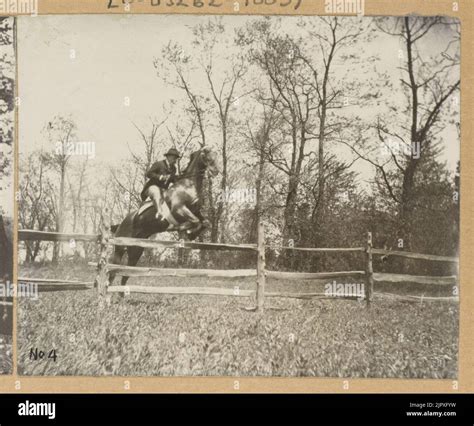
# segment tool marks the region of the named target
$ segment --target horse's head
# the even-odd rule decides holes
[[[220,172],[217,162],[217,157],[216,153],[209,148],[205,147],[197,151],[193,152],[190,156],[190,160],[188,165],[183,174],[183,177],[189,177],[195,175],[201,175],[202,177],[206,170],[214,177]]]
[[[209,148],[207,147],[203,147],[199,152],[200,160],[202,161],[203,165],[206,168],[213,178],[214,177],[220,172],[219,167],[217,161],[217,154]]]

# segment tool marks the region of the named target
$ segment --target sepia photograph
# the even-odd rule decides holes
[[[458,379],[459,329],[460,99],[460,22],[448,16],[379,16],[125,15],[52,15],[16,18],[18,77],[18,248],[17,371],[22,376],[228,376],[448,379]],[[14,57],[12,36],[13,18],[0,18],[2,100],[1,152],[12,153]],[[11,262],[4,266],[2,253],[10,253],[13,210],[1,211],[0,233],[4,282],[11,276]],[[1,158],[0,189],[13,201],[11,159]],[[11,334],[1,328],[0,349],[11,355]],[[11,314],[2,309],[2,324],[11,324]]]
[[[0,148],[0,374],[11,374],[13,362],[12,357],[13,311],[13,237],[14,203],[14,187],[13,183],[14,167],[14,137],[15,67],[14,18],[0,17]]]

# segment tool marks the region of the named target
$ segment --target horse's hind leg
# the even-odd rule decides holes
[[[129,247],[127,248],[128,258],[128,263],[127,261],[128,266],[136,266],[144,250],[144,248],[140,247]],[[128,276],[123,276],[121,282],[122,286],[125,286],[129,278]],[[124,296],[124,293],[119,293],[123,296]]]

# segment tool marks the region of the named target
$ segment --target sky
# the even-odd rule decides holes
[[[134,123],[141,127],[146,126],[154,118],[161,122],[163,116],[163,106],[177,95],[176,89],[170,88],[157,75],[153,64],[154,58],[159,58],[162,48],[171,41],[180,41],[186,50],[191,51],[189,26],[208,20],[206,16],[174,15],[77,15],[64,16],[55,15],[21,18],[18,23],[19,95],[21,100],[20,113],[20,153],[40,148],[45,140],[43,128],[56,115],[70,115],[77,125],[79,141],[95,142],[95,161],[113,163],[128,156],[130,147],[134,150],[134,143],[140,143]],[[399,43],[394,38],[384,37],[364,46],[380,56],[382,69],[397,77]],[[453,146],[454,129],[446,129],[444,158],[453,170],[459,155],[459,146]],[[227,28],[244,24],[252,17],[240,16],[228,16],[223,19]],[[284,17],[284,25],[287,30],[296,24],[296,17]],[[200,76],[191,80],[193,84],[201,84]],[[358,167],[369,169],[367,164]],[[439,40],[431,40],[435,45]]]

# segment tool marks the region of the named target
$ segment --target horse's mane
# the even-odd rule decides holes
[[[178,178],[179,179],[185,178],[188,177],[188,174],[191,169],[201,150],[200,150],[193,152],[190,156],[190,157],[189,161],[185,169],[183,170]]]

